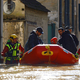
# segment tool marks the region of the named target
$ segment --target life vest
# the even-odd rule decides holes
[[[6,60],[9,60],[9,62],[12,58],[14,60],[19,59],[17,55],[19,53],[19,49],[20,43],[16,42],[18,43],[15,43],[12,47],[11,42],[7,42],[6,46],[10,49],[9,50],[6,55],[7,55]],[[13,47],[14,45],[14,49]]]

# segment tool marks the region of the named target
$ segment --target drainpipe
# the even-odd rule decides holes
[[[3,26],[3,0],[0,0],[0,54],[3,48],[3,43],[2,38]],[[1,53],[0,55],[0,60],[1,58]]]
[[[64,23],[65,21],[65,26],[69,26],[70,25],[69,20],[69,0],[65,0],[65,18]]]
[[[73,26],[72,31],[74,31],[74,0],[72,0],[72,28]]]
[[[76,0],[76,36],[78,36],[78,0]]]
[[[74,25],[75,25],[74,29],[75,31],[74,32],[77,37],[77,0],[73,0],[75,1],[74,8],[74,14],[75,18],[74,16],[75,20],[74,18],[75,22],[74,20],[75,23]]]
[[[59,0],[59,27],[62,27],[62,0]]]
[[[65,21],[64,19],[65,27],[67,26],[66,20],[67,18],[66,19],[67,9],[66,10],[67,6],[67,0],[65,0],[65,9],[64,7],[65,11],[64,16]]]
[[[70,13],[69,8],[69,0],[67,0],[67,25],[70,26],[70,20],[69,11]]]

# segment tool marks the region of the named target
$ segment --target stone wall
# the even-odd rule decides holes
[[[4,8],[3,11],[3,22],[4,20],[3,25],[3,49],[5,45],[11,34],[16,34],[18,36],[18,40],[24,48],[24,22],[22,22],[22,19],[26,19],[25,18],[25,5],[24,4],[19,1],[21,0],[11,0],[15,3],[15,7],[14,11],[10,14],[6,14],[4,11]],[[4,3],[8,0],[3,0],[3,9],[4,7]],[[20,20],[21,18],[21,21],[18,20]]]
[[[23,22],[4,22],[3,25],[3,49],[5,45],[11,34],[16,34],[18,36],[18,40],[22,45],[23,46],[24,46],[24,42],[22,41],[24,41],[24,37],[23,32],[24,34],[23,30],[24,32],[24,26]]]

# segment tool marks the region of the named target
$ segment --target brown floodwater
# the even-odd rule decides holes
[[[76,65],[38,65],[34,66],[30,65],[10,65],[0,64],[0,80],[80,80],[80,60],[79,58],[79,63]]]

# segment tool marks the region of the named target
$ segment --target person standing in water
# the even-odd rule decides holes
[[[24,49],[18,41],[18,36],[15,34],[11,34],[8,41],[7,42],[2,52],[1,53],[2,56],[5,57],[6,57],[5,62],[7,64],[17,64],[19,61],[19,51],[20,49],[21,53],[20,57],[22,57],[24,52]]]
[[[36,29],[31,32],[29,37],[25,45],[25,52],[29,50],[39,44],[43,44],[43,42],[39,36],[44,33],[43,32],[43,31],[41,27],[37,27]]]

